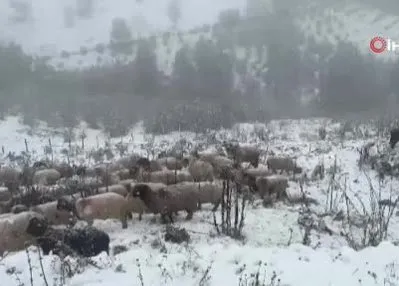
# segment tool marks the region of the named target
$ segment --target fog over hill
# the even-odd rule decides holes
[[[396,4],[386,1],[379,5],[367,2],[339,1],[332,3],[321,1],[264,1],[260,0],[222,1],[157,1],[153,0],[129,1],[90,0],[54,2],[47,0],[34,1],[22,0],[1,0],[0,5],[0,25],[3,47],[0,51],[0,61],[2,65],[1,99],[4,112],[22,112],[28,121],[38,118],[57,124],[72,126],[78,117],[85,120],[95,127],[100,123],[112,129],[124,129],[140,119],[144,119],[145,125],[153,131],[164,132],[179,128],[201,130],[226,126],[238,121],[268,120],[279,117],[305,117],[315,115],[344,115],[385,114],[395,110],[396,96],[398,89],[396,55],[392,53],[373,55],[369,49],[370,39],[377,35],[399,39],[398,25],[399,17],[395,15]]]

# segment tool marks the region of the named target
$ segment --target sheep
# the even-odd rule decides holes
[[[5,251],[14,251],[21,250],[25,248],[25,244],[30,242],[34,237],[27,233],[27,228],[29,224],[30,219],[34,217],[44,219],[42,215],[38,213],[30,211],[14,214],[8,215],[0,217],[0,255],[3,255]]]
[[[136,154],[132,154],[132,155],[125,157],[123,157],[117,160],[116,163],[117,164],[123,166],[123,168],[129,169],[134,166],[135,166],[138,159],[140,159],[140,156]]]
[[[395,128],[390,131],[390,139],[389,143],[391,148],[393,149],[396,145],[399,140],[399,128]]]
[[[109,192],[113,192],[118,194],[122,196],[126,196],[128,192],[128,188],[121,184],[114,184],[116,185],[111,185],[107,187],[100,187],[98,190],[99,193],[106,193],[107,191]]]
[[[16,214],[30,210],[29,209],[26,205],[20,204],[16,204],[18,205],[14,205],[11,209],[11,213]]]
[[[6,166],[0,168],[0,183],[4,183],[4,184],[10,191],[14,191],[17,190],[20,184],[22,176],[22,172],[16,169]]]
[[[188,220],[192,219],[193,214],[198,208],[198,202],[199,200],[196,192],[192,190],[186,190],[182,191],[178,185],[170,185],[164,188],[154,191],[150,188],[148,184],[143,184],[139,183],[134,186],[132,192],[132,196],[139,198],[143,201],[146,206],[152,213],[156,214],[160,213],[161,215],[162,222],[166,222],[166,217],[167,215],[173,224],[172,212],[177,212],[181,210],[186,210],[187,214],[186,219]]]
[[[57,202],[57,209],[62,210],[68,211],[72,211],[78,219],[87,221],[92,226],[94,219],[110,219],[108,218],[120,219],[123,229],[127,228],[127,219],[129,216],[129,205],[127,200],[122,196],[116,193],[112,192],[106,192],[108,193],[99,194],[88,197],[70,201],[70,200],[64,198],[60,198]]]
[[[165,157],[156,160],[160,165],[165,167],[169,170],[180,170],[184,167],[183,166],[182,162],[174,157]]]
[[[118,183],[121,185],[122,185],[127,189],[128,189],[134,186],[135,182],[136,184],[135,180],[131,179],[125,179],[127,180],[122,180]]]
[[[70,178],[74,175],[75,171],[73,167],[68,164],[64,162],[60,164],[56,164],[52,167],[60,173],[62,179],[63,178]]]
[[[126,199],[128,202],[128,208],[131,213],[135,213],[139,214],[139,222],[140,220],[141,222],[143,213],[148,212],[148,209],[144,202],[140,199],[136,197],[133,196],[131,192],[129,192],[126,197]]]
[[[237,144],[233,144],[224,142],[224,146],[226,150],[226,153],[235,161],[239,163],[244,162],[249,162],[256,168],[258,167],[261,151],[257,148],[254,146],[241,146]]]
[[[296,165],[296,164],[292,158],[286,157],[269,157],[267,160],[267,165],[268,169],[276,173],[277,170],[281,170],[280,174],[282,174],[285,170],[288,174],[291,170],[294,174],[300,173],[302,172],[302,168]]]
[[[138,160],[137,160],[135,168],[136,167],[141,168],[147,171],[151,171],[153,172],[158,171],[162,171],[163,169],[162,165],[156,160],[151,160],[151,161],[146,158],[143,157]]]
[[[48,255],[52,251],[54,255],[65,256],[77,254],[84,257],[92,257],[97,255],[104,251],[109,255],[110,238],[107,233],[91,226],[87,226],[83,228],[77,228],[55,229],[51,227],[46,219],[33,217],[29,221],[26,232],[37,239],[35,240],[42,250],[44,255]]]
[[[33,166],[33,168],[37,170],[40,169],[45,169],[49,168],[49,165],[44,161],[37,161],[35,162],[34,162],[32,166]]]
[[[33,175],[33,180],[32,178],[33,184],[44,185],[54,185],[61,177],[61,176],[60,172],[55,169],[45,169],[41,170],[37,170]]]
[[[226,179],[230,177],[229,176],[234,167],[234,162],[230,159],[226,157],[220,155],[210,154],[199,154],[199,158],[204,161],[209,162],[213,167],[215,176],[222,179]]]
[[[198,209],[201,209],[201,204],[210,203],[214,205],[212,211],[216,211],[221,201],[223,193],[223,185],[222,181],[208,182],[210,181],[204,181],[200,182],[183,182],[175,185],[182,190],[192,190],[196,192],[198,197]]]
[[[61,210],[57,209],[57,201],[51,201],[53,202],[49,202],[42,204],[37,205],[31,207],[30,210],[41,214],[48,220],[50,224],[55,225],[68,225],[72,223],[73,224],[74,223],[73,218],[70,213],[69,211]]]
[[[214,179],[214,170],[212,164],[208,162],[198,159],[194,158],[196,157],[192,157],[189,159],[183,159],[189,161],[188,166],[188,170],[195,182],[204,181],[211,181],[211,183]]]
[[[263,199],[266,194],[269,199],[271,195],[275,194],[277,199],[283,198],[287,198],[287,194],[286,190],[288,186],[288,180],[285,176],[277,175],[274,175],[270,176],[256,177],[256,186],[259,194],[262,199]]]
[[[12,195],[8,188],[6,187],[0,187],[0,201],[9,201],[7,200],[11,199]]]
[[[133,176],[138,180],[136,181],[145,182],[162,183],[166,185],[174,184],[179,182],[186,181],[193,181],[192,175],[187,172],[183,171],[175,171],[167,170],[150,172],[140,169],[135,168],[137,169],[136,170],[132,172]]]
[[[123,180],[130,179],[130,174],[129,169],[124,168],[115,172],[114,173],[118,176],[120,180]]]

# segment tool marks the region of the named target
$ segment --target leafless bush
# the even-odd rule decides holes
[[[242,187],[236,182],[234,187],[231,187],[231,181],[226,179],[223,183],[223,189],[222,196],[220,213],[221,217],[221,222],[219,225],[216,218],[216,212],[213,213],[214,225],[218,233],[229,236],[235,239],[243,239],[242,230],[244,226],[245,216],[245,208],[247,204],[247,196],[245,195],[240,196],[239,193]]]
[[[256,271],[248,274],[245,273],[246,268],[246,264],[238,269],[238,273],[240,273],[238,284],[240,286],[277,286],[281,285],[281,281],[276,272],[274,271],[273,271],[270,276],[267,272],[267,265],[266,263],[262,263],[262,261],[258,261],[258,267]]]
[[[121,157],[125,155],[127,153],[128,149],[128,146],[125,142],[124,144],[121,140],[121,142],[117,143],[115,146]]]
[[[326,138],[327,133],[325,127],[320,127],[318,130],[319,137],[321,140],[325,140]]]
[[[381,188],[377,191],[372,184],[369,176],[365,173],[367,179],[369,184],[369,200],[370,210],[367,209],[362,199],[357,193],[355,197],[360,204],[361,209],[357,208],[346,192],[344,194],[346,208],[347,222],[347,229],[345,232],[345,237],[350,246],[356,250],[359,250],[369,246],[378,246],[383,240],[387,239],[389,229],[389,225],[395,209],[399,201],[399,195],[394,198],[392,196],[392,190],[389,199],[382,199],[382,192]],[[354,215],[360,216],[361,220],[359,224],[355,222]],[[355,233],[356,230],[360,230],[359,234]]]

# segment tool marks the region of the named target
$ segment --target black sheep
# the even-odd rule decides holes
[[[91,257],[99,254],[104,250],[109,256],[109,250],[110,238],[108,234],[96,228],[89,226],[79,229],[55,229],[48,225],[47,220],[36,218],[32,218],[29,222],[27,229],[27,233],[35,237],[38,244],[42,249],[44,255],[48,255],[52,250],[55,255],[65,254],[63,255],[72,255],[75,253],[84,257]]]
[[[394,148],[397,142],[399,142],[399,128],[395,128],[390,131],[390,140],[389,145],[390,143],[391,148]]]

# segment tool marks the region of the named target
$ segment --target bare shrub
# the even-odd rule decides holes
[[[239,268],[237,272],[240,274],[238,284],[240,286],[277,286],[281,285],[281,281],[278,277],[277,273],[274,270],[270,275],[267,270],[267,264],[260,261],[257,264],[258,266],[256,271],[248,274],[246,272],[246,264]]]
[[[395,209],[399,201],[399,195],[394,198],[392,196],[392,190],[388,199],[382,199],[382,192],[381,188],[377,191],[374,187],[369,176],[365,173],[367,179],[369,184],[369,200],[370,210],[367,209],[365,204],[358,194],[355,194],[355,197],[360,204],[361,209],[357,208],[346,192],[344,194],[347,219],[347,229],[344,235],[349,245],[356,250],[359,250],[369,246],[378,246],[383,240],[387,239],[389,229],[389,225]],[[356,222],[356,215],[361,218]]]
[[[244,237],[242,231],[244,226],[245,216],[245,209],[248,200],[246,195],[239,195],[241,190],[241,186],[236,182],[234,187],[231,186],[232,182],[229,180],[225,180],[223,183],[223,189],[222,196],[220,213],[221,217],[221,224],[218,223],[216,217],[216,212],[213,213],[214,223],[217,233],[229,236],[235,239],[243,239]]]

